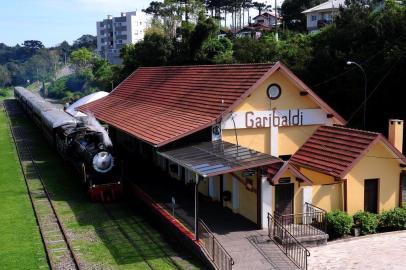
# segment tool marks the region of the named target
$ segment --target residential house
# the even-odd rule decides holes
[[[338,13],[340,7],[345,5],[345,0],[330,0],[328,1],[304,11],[302,13],[306,15],[306,23],[307,29],[309,33],[316,32],[322,27],[333,22],[334,18]]]

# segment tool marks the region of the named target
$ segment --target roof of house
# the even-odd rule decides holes
[[[224,115],[229,113],[247,97],[274,72],[281,71],[295,84],[303,91],[307,91],[312,99],[341,123],[345,122],[335,111],[326,104],[302,82],[286,67],[278,61],[274,64],[218,65],[188,66],[174,67],[144,67],[138,69],[119,85],[106,97],[78,108],[83,112],[90,111],[100,120],[154,146],[159,147],[211,126],[219,121]]]
[[[273,184],[278,184],[280,179],[283,175],[285,172],[289,171],[296,177],[310,184],[314,183],[310,180],[310,179],[300,172],[300,171],[292,162],[288,161],[283,161],[279,162],[276,162],[272,164],[266,166],[266,169],[268,176],[269,181]]]
[[[291,158],[290,160],[294,165],[312,169],[331,176],[342,179],[375,144],[380,141],[393,153],[394,158],[398,158],[400,163],[406,163],[406,159],[382,134],[371,132],[335,126],[320,126],[313,134]]]
[[[249,31],[269,31],[273,28],[260,23],[254,23],[256,24],[251,24],[246,26],[237,32],[239,33]]]
[[[305,13],[304,14],[313,12],[329,10],[335,10],[339,9],[340,6],[345,6],[345,0],[330,0],[328,1],[311,8],[304,11],[301,13]]]
[[[278,16],[275,16],[275,12],[265,12],[261,14],[256,16],[253,18],[254,20],[258,18],[259,17],[268,17],[266,18],[275,17],[279,17],[277,13],[276,15]]]

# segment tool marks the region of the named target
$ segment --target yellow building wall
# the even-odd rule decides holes
[[[321,185],[313,185],[312,190],[312,204],[327,211],[338,210],[343,210],[343,183],[335,183],[337,184]]]
[[[364,210],[364,180],[377,178],[379,179],[378,196],[378,211],[380,212],[391,209],[398,206],[399,198],[399,185],[401,169],[398,160],[393,158],[393,156],[382,142],[379,142],[370,149],[367,153],[346,176],[347,182],[347,211],[350,215],[360,210]]]
[[[246,189],[245,185],[239,182],[239,206],[238,213],[252,221],[252,222],[257,223],[257,193],[250,191]],[[257,183],[256,179],[253,179],[256,177],[251,177],[252,182],[254,187],[256,188]]]
[[[223,205],[226,207],[241,215],[255,223],[257,223],[257,195],[255,192],[249,191],[246,188],[242,183],[238,181],[239,195],[239,205],[238,209],[232,209],[232,201],[226,202],[225,201]],[[223,177],[224,186],[224,190],[227,190],[231,192],[233,197],[232,175],[228,174]],[[255,189],[257,184],[256,177],[252,177],[248,178],[251,179]],[[240,172],[237,173],[237,175],[241,176]]]
[[[327,211],[331,211],[335,209],[343,210],[343,182],[338,182],[331,176],[318,172],[305,168],[300,168],[301,173],[312,181],[313,181],[312,196],[312,204],[323,209]]]
[[[332,184],[336,182],[334,178],[334,177],[318,172],[305,168],[301,167],[300,170],[300,172],[313,182],[313,185],[317,185]]]
[[[270,153],[270,128],[256,128],[254,129],[237,129],[238,144],[251,149],[264,153]],[[233,130],[222,130],[222,140],[232,143],[237,144],[236,140],[235,131]]]
[[[234,112],[263,111],[274,109],[278,110],[297,109],[316,109],[321,108],[307,96],[301,96],[299,91],[302,91],[278,70],[267,79],[248,97],[238,106],[235,108]],[[314,125],[310,126],[301,126],[279,127],[279,136],[278,149],[279,155],[290,155],[297,151],[302,144],[312,135],[319,125]],[[246,147],[265,153],[270,153],[270,145],[271,141],[270,134],[270,128],[246,128],[236,130],[239,144]],[[273,83],[280,84],[282,91],[281,96],[275,100],[270,100],[267,95],[266,91],[268,86]],[[222,130],[222,140],[236,144],[235,130]]]
[[[310,126],[305,126],[283,127],[279,127],[278,142],[278,149],[279,155],[291,155],[297,151],[315,131],[319,126],[317,125],[308,125]]]

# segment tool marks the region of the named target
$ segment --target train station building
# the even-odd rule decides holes
[[[155,178],[147,179],[154,171],[160,171],[181,185],[191,188],[194,195],[228,210],[260,228],[268,228],[269,214],[291,217],[289,223],[306,222],[302,215],[310,211],[330,211],[336,209],[344,210],[351,214],[361,210],[378,213],[398,206],[406,198],[402,198],[402,175],[406,160],[402,154],[403,120],[389,120],[389,139],[378,133],[347,128],[345,120],[319,97],[282,63],[278,62],[273,64],[225,65],[139,68],[106,97],[81,107],[81,112],[91,111],[97,119],[107,124],[114,144],[125,161],[126,170],[136,169],[138,175],[143,175],[143,181],[153,182]],[[195,203],[195,231],[199,204]],[[218,221],[227,224],[227,219]]]

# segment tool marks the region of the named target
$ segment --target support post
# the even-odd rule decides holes
[[[194,226],[195,234],[195,240],[198,241],[199,239],[199,232],[198,234],[199,226],[198,222],[199,210],[198,212],[199,208],[199,193],[198,189],[199,181],[199,176],[200,175],[196,174],[195,185],[195,222]]]
[[[264,229],[268,227],[268,213],[273,213],[273,200],[274,186],[273,186],[269,184],[267,176],[262,176],[261,179],[261,195],[262,203],[261,201],[262,219],[262,228]]]
[[[303,186],[302,189],[302,204],[303,210],[301,211],[305,214],[303,220],[302,219],[303,224],[310,224],[312,221],[312,217],[313,216],[309,215],[313,213],[307,213],[307,210],[306,203],[312,204],[312,186]]]
[[[279,135],[279,131],[278,126],[275,126],[271,125],[270,130],[270,138],[271,142],[270,143],[270,154],[273,156],[278,157],[279,155],[278,146],[279,138],[278,140]]]

